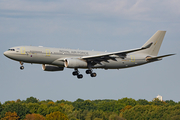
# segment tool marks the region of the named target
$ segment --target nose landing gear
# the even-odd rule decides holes
[[[23,70],[24,68],[24,66],[20,66],[20,69]]]
[[[24,69],[23,62],[20,62],[21,65],[20,68],[22,71]]]

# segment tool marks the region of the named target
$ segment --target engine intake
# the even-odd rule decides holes
[[[53,65],[43,64],[42,67],[43,70],[46,71],[63,71],[64,69],[64,67],[55,66]]]
[[[76,58],[67,58],[66,60],[65,58],[64,66],[68,68],[87,68],[87,62]]]

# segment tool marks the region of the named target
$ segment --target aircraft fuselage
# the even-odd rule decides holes
[[[20,61],[26,63],[46,64],[50,64],[55,65],[62,67],[65,67],[63,60],[67,58],[79,58],[83,56],[88,56],[92,55],[105,54],[106,52],[91,51],[79,50],[70,49],[54,48],[43,47],[27,46],[19,46],[17,47],[13,47],[8,50],[9,51],[4,52],[4,55],[11,59],[18,61]],[[140,56],[136,54],[129,54],[131,55],[127,55],[124,59],[119,57],[116,58],[116,60],[110,60],[101,62],[101,64],[96,64],[98,65],[93,66],[93,68],[115,69],[119,69],[124,68],[131,67],[143,64],[148,63],[146,60],[146,56]],[[81,67],[84,68],[88,68],[88,66],[86,67]]]

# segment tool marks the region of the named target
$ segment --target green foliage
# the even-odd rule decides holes
[[[90,110],[88,111],[93,110],[95,110],[97,108],[96,105],[96,104],[89,100],[81,101],[77,100],[79,101],[75,101],[73,104],[73,106],[74,106],[76,110],[80,110],[84,111],[85,110]]]
[[[123,117],[127,119],[151,119],[166,120],[166,119],[168,120],[174,117],[174,119],[180,115],[180,105],[170,106],[160,106],[154,105],[156,106],[152,105],[137,105],[131,109],[127,110],[123,113]]]
[[[35,113],[31,114],[27,114],[24,120],[45,120],[45,117],[39,114],[33,114]]]
[[[166,103],[162,101],[161,101],[157,98],[156,98],[152,101],[152,105],[165,105]]]
[[[46,116],[47,113],[48,115],[48,109],[47,105],[43,104],[41,104],[38,109],[37,112],[38,114],[42,114],[40,115]]]
[[[67,116],[64,114],[58,111],[51,113],[47,115],[46,116],[46,120],[68,120]]]
[[[29,113],[29,109],[26,107],[27,106],[20,103],[17,103],[13,102],[11,103],[10,103],[6,105],[5,106],[3,110],[1,112],[1,117],[4,117],[6,112],[13,112],[11,113],[16,112],[18,116],[22,119],[26,116],[25,115]]]
[[[1,120],[18,120],[20,118],[17,114],[16,112],[11,113],[13,112],[7,112],[6,111],[5,116],[4,118],[1,118]]]
[[[143,99],[139,99],[138,101],[137,99],[137,104],[140,105],[150,105],[150,104],[147,100]]]
[[[26,108],[28,108],[30,113],[32,114],[33,113],[37,113],[38,109],[40,105],[37,103],[29,103],[25,105],[28,107]]]
[[[85,118],[87,119],[85,120],[90,120],[99,119],[103,119],[104,120],[105,118],[105,113],[102,111],[97,110],[95,111],[91,112],[93,111],[88,112]]]
[[[37,98],[31,97],[29,98],[27,98],[25,102],[28,103],[37,103],[38,102]]]
[[[142,119],[165,120],[178,120],[180,117],[180,102],[177,103],[172,100],[160,101],[158,100],[160,99],[155,99],[151,101],[150,102],[144,99],[135,100],[131,98],[124,98],[116,100],[107,100],[109,99],[101,100],[86,100],[80,99],[80,98],[73,102],[68,101],[64,100],[61,100],[54,102],[52,100],[48,100],[38,101],[39,100],[33,97],[31,97],[21,101],[20,99],[19,99],[15,101],[7,101],[3,104],[0,103],[0,118],[7,119],[11,118],[20,119],[24,119],[28,120],[35,119],[41,119],[39,118],[45,119],[49,119],[47,120],[58,118],[56,119],[60,119],[62,118],[59,116],[64,116],[62,119],[77,120],[117,120]],[[13,114],[16,113],[18,114]]]
[[[129,105],[134,106],[137,104],[137,101],[131,98],[121,98],[123,99],[119,99],[118,102],[119,103],[126,105],[125,106]]]
[[[0,114],[3,109],[3,105],[1,103],[0,101]]]
[[[177,103],[172,100],[166,100],[165,102],[169,104],[170,105],[176,105]]]

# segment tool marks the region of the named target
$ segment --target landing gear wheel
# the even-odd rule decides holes
[[[72,74],[75,76],[79,75],[78,74],[78,71],[74,71]]]
[[[91,77],[96,77],[98,75],[95,73],[91,73]]]
[[[90,70],[86,70],[86,74],[91,74],[93,72]]]
[[[21,66],[20,69],[23,70],[24,68],[24,66]]]
[[[78,75],[77,76],[78,80],[79,79],[83,78],[83,76],[84,75],[80,74]]]

